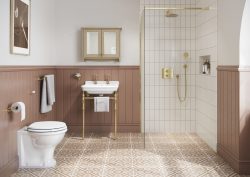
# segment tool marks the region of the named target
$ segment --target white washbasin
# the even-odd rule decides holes
[[[118,90],[119,86],[119,81],[109,81],[109,83],[108,83],[105,81],[96,81],[96,83],[93,81],[86,81],[84,85],[81,86],[82,90],[83,91],[87,92],[89,94],[112,94]]]

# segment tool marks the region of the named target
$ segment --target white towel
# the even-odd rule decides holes
[[[47,97],[48,105],[53,105],[55,102],[55,94],[54,79],[54,75],[46,75],[45,77],[47,85]]]
[[[51,111],[52,109],[52,105],[53,105],[55,101],[55,97],[54,82],[54,75],[45,75],[43,81],[42,89],[41,102],[41,113],[46,113]]]
[[[94,97],[94,112],[109,112],[109,97]]]

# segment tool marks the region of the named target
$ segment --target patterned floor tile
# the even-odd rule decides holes
[[[173,158],[173,157],[178,158],[182,157],[182,155],[179,151],[175,150],[169,150],[163,149],[159,149],[158,151],[157,149],[157,154],[161,156]]]
[[[137,177],[164,177],[164,175],[161,169],[162,168],[156,167],[137,167],[139,168],[135,168],[134,171],[134,176]]]
[[[128,156],[126,157],[132,156],[132,150],[130,149],[109,149],[108,153],[109,157],[115,157],[116,158],[117,157],[118,158],[122,156],[126,156],[124,157]]]
[[[76,149],[83,150],[86,146],[86,144],[77,142],[78,143],[66,143],[63,147],[63,149]]]
[[[102,168],[94,167],[82,167],[77,169],[76,168],[75,174],[74,172],[73,177],[101,177],[102,175]]]
[[[150,167],[157,166],[155,167],[162,165],[159,162],[159,160],[157,156],[155,157],[139,157],[133,158],[133,165],[135,168],[140,167]]]
[[[109,145],[108,143],[89,143],[86,148],[87,149],[107,149]]]
[[[181,151],[181,153],[184,157],[188,158],[193,157],[207,157],[206,153],[202,152],[204,151],[196,150],[198,151],[192,150],[187,150],[185,151]]]
[[[132,157],[121,157],[119,158],[108,158],[106,161],[106,166],[113,167],[111,168],[120,167],[131,167],[132,169],[133,163]]]
[[[35,176],[42,176],[44,174],[45,170],[46,169],[42,169],[32,168],[30,169],[25,169],[25,171]]]
[[[105,161],[104,160],[106,159],[102,158],[98,157],[99,158],[87,157],[82,157],[79,162],[80,165],[86,167],[99,167],[103,166]]]
[[[183,158],[181,157],[175,158],[177,157],[171,157],[173,158],[167,157],[162,157],[158,159],[160,160],[159,161],[162,165],[162,166],[174,168],[175,167],[179,167],[186,166],[187,164]]]
[[[102,158],[107,154],[108,150],[109,149],[87,149],[83,152],[83,156],[86,157],[94,157],[92,158],[98,157]]]
[[[109,139],[109,134],[92,134],[87,135],[83,140],[80,133],[78,137],[71,137],[76,135],[67,135],[57,147],[55,151],[55,157],[57,164],[55,168],[43,169],[20,169],[11,177],[86,177],[133,177],[169,177],[173,176],[180,177],[226,177],[240,177],[240,175],[236,174],[232,168],[195,134],[175,133],[174,134],[154,133],[141,134],[137,133],[121,133],[117,134],[118,140]]]
[[[56,160],[56,166],[61,166],[59,167],[68,166],[75,166],[78,161],[80,157],[64,158],[66,157],[57,157],[55,158]]]
[[[68,175],[63,173],[60,171],[58,171],[54,169],[47,169],[43,175],[40,177],[67,177],[71,175],[72,174],[68,174]]]
[[[144,157],[155,156],[159,156],[154,149],[132,149],[131,153],[132,151],[132,156],[135,157]]]
[[[131,177],[133,176],[133,172],[132,168],[124,167],[106,167],[103,172],[103,176],[106,177]]]
[[[215,167],[216,165],[211,159],[207,158],[200,157],[198,158],[194,158],[190,157],[192,158],[186,158],[184,159],[186,163],[190,166],[197,167],[197,168],[204,167],[204,168]]]
[[[132,145],[129,143],[123,143],[125,142],[121,143],[116,142],[114,143],[109,144],[109,149],[128,149],[132,148]]]
[[[16,173],[11,175],[11,177],[35,177],[37,176],[33,175],[27,171],[23,169],[19,169]]]
[[[68,158],[73,157],[77,157],[81,156],[81,155],[83,152],[83,150],[74,149],[76,150],[72,149],[64,149],[62,150],[58,153],[57,157],[70,157]]]
[[[165,176],[170,177],[192,177],[188,168],[179,167],[167,168],[165,166],[164,171]]]
[[[170,150],[174,150],[178,147],[174,144],[170,143],[154,143],[155,148],[158,149],[165,149]]]

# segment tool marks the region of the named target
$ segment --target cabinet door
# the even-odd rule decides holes
[[[119,60],[120,56],[120,29],[102,29],[102,58],[104,59],[108,59]]]
[[[83,58],[86,59],[92,59],[97,60],[95,59],[100,59],[102,54],[101,49],[102,51],[101,42],[101,30],[97,29],[88,29],[84,28],[82,31],[83,35]]]

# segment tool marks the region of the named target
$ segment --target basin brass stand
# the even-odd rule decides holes
[[[117,116],[118,110],[118,93],[116,92],[114,92],[113,96],[109,97],[110,100],[114,100],[115,105],[114,106],[114,113],[115,117],[114,124],[114,136],[111,135],[110,137],[115,140],[117,137],[117,118],[118,114]],[[82,137],[84,140],[84,134],[85,118],[85,101],[88,100],[94,100],[94,97],[87,94],[85,96],[85,92],[84,91],[82,97],[82,101],[83,117],[83,132]]]

